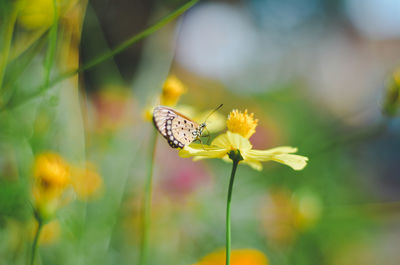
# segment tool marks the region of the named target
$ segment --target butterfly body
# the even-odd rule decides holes
[[[153,111],[153,122],[156,128],[165,139],[167,139],[169,145],[174,148],[182,148],[187,145],[199,138],[201,136],[206,125],[205,123],[198,124],[189,118],[171,108],[164,106],[157,106]]]

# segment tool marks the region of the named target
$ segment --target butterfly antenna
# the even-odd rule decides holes
[[[205,122],[207,121],[209,117],[213,114],[223,106],[223,104],[221,104],[215,109],[206,117]]]

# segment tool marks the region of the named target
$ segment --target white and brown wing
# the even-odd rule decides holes
[[[167,107],[162,106],[158,106],[154,108],[153,113],[153,122],[157,130],[165,137],[167,137],[166,127],[167,125],[167,121],[172,119],[176,117],[177,115],[174,110],[171,109]]]
[[[186,119],[181,116],[177,116],[177,117],[173,119],[171,126],[172,134],[176,140],[184,145],[188,145],[195,140],[197,136],[193,132],[197,131],[199,127],[200,126],[196,123],[190,120]]]
[[[199,126],[198,124],[185,116],[174,110],[170,108],[163,106],[159,106],[154,109],[153,114],[153,120],[154,124],[157,129],[167,140],[170,146],[174,148],[182,148],[192,142],[197,138],[193,132],[198,130]]]

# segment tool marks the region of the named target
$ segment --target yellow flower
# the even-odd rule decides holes
[[[69,167],[67,163],[58,154],[52,153],[44,153],[37,156],[35,160],[33,176],[34,177],[33,192],[36,207],[41,217],[47,218],[54,214],[59,204],[59,199],[68,185],[70,184]]]
[[[242,113],[237,110],[234,110],[229,114],[227,122],[227,126],[228,130],[234,133],[236,133],[248,139],[255,133],[255,129],[257,126],[258,120],[254,118],[254,113],[248,114],[247,109]]]
[[[54,19],[54,0],[21,0],[19,4],[20,4],[20,10],[18,20],[19,24],[26,29],[30,30],[34,30],[40,28],[47,28],[53,23]]]
[[[396,84],[400,86],[400,68],[398,68],[398,69],[394,71],[393,76],[393,78]]]
[[[154,106],[149,106],[147,107],[146,107],[142,113],[142,116],[143,120],[147,121],[148,122],[152,122],[153,116],[153,112]]]
[[[320,198],[315,194],[309,191],[301,191],[293,194],[287,190],[281,189],[277,190],[271,190],[268,194],[268,199],[264,202],[260,211],[262,218],[262,226],[265,230],[268,240],[279,245],[290,245],[296,238],[299,232],[306,230],[312,227],[317,223],[321,216],[322,210],[322,204]]]
[[[267,257],[261,252],[257,250],[251,249],[240,249],[231,251],[231,256],[230,265],[266,265],[269,263]],[[221,250],[212,253],[204,257],[197,263],[192,265],[225,265],[225,250]]]
[[[291,167],[295,170],[302,170],[306,165],[308,158],[303,156],[291,154],[297,152],[297,148],[285,146],[275,148],[267,150],[254,150],[248,138],[247,138],[242,135],[249,136],[254,133],[257,121],[258,120],[254,120],[253,115],[248,115],[246,111],[244,114],[236,112],[238,111],[233,111],[229,116],[227,124],[229,130],[225,133],[219,136],[213,140],[210,146],[198,144],[192,144],[183,148],[178,154],[182,157],[194,157],[194,160],[210,158],[221,158],[229,162],[229,154],[239,151],[243,162],[257,170],[261,170],[262,166],[261,162],[272,161],[281,163]],[[229,128],[235,130],[233,133]],[[239,128],[242,123],[243,128]]]
[[[93,164],[87,163],[86,167],[82,168],[78,167],[72,167],[71,170],[72,185],[79,199],[83,200],[87,200],[91,198],[101,189],[103,183],[101,178]]]
[[[387,85],[385,99],[384,98],[383,110],[384,114],[388,115],[389,116],[394,116],[397,114],[400,107],[400,69],[399,67],[392,75]]]
[[[53,153],[44,153],[37,156],[35,160],[34,170],[34,174],[35,184],[38,189],[41,193],[41,196],[45,196],[49,198],[55,197],[59,196],[70,182],[69,172],[69,168],[67,164],[62,157],[57,154]]]
[[[157,100],[148,105],[145,108],[142,114],[143,120],[152,122],[153,110],[156,105],[163,105],[173,107],[177,104],[182,94],[186,92],[186,89],[182,82],[175,76],[171,74],[164,83],[162,88],[162,92]]]
[[[322,211],[322,204],[318,196],[310,192],[303,192],[294,197],[297,206],[296,210],[295,221],[296,226],[300,229],[304,229],[308,228],[312,226],[317,222],[321,215]]]
[[[161,106],[162,105],[171,106],[175,106],[177,103],[180,97],[185,91],[186,90],[184,85],[183,84],[176,76],[172,75],[167,78],[163,85],[162,92],[160,99]]]

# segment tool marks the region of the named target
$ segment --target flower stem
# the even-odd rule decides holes
[[[153,171],[155,158],[157,137],[157,133],[152,127],[151,144],[151,157],[148,170],[148,174],[145,185],[145,195],[142,212],[142,234],[140,250],[139,265],[143,265],[147,264],[148,255],[149,235],[149,230],[151,223],[151,213],[152,195],[152,191]]]
[[[53,23],[50,29],[49,36],[48,35],[49,41],[47,51],[45,58],[44,65],[44,84],[41,89],[43,91],[47,89],[49,85],[50,79],[51,70],[53,65],[57,42],[58,24],[58,11],[57,4],[58,4],[56,0],[53,0],[53,13],[54,11],[53,19]]]
[[[3,100],[4,92],[3,85],[4,77],[7,65],[13,34],[16,20],[17,16],[18,10],[16,6],[12,5],[7,8],[13,9],[11,10],[6,10],[0,14],[4,16],[5,20],[3,20],[3,29],[0,28],[0,50],[1,54],[0,59],[0,107],[5,103]],[[8,9],[2,5],[1,8]],[[8,14],[6,13],[9,11],[11,12]]]
[[[231,203],[232,193],[235,176],[236,170],[239,163],[243,159],[239,151],[230,151],[232,152],[228,156],[232,159],[233,163],[230,179],[228,191],[227,201],[226,214],[226,265],[230,265],[231,240],[231,226],[230,213]]]
[[[35,258],[37,249],[38,242],[40,235],[40,233],[42,229],[44,224],[43,224],[42,220],[39,219],[41,218],[37,218],[38,224],[38,226],[35,235],[34,240],[32,245],[31,256],[30,265],[34,265]]]

